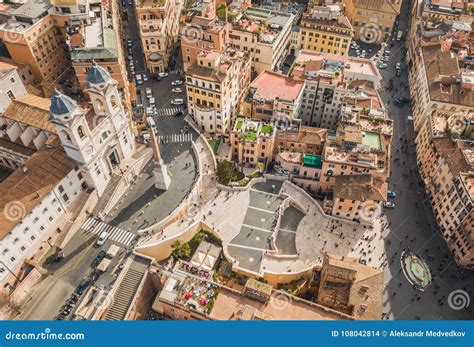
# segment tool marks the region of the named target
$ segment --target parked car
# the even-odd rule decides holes
[[[132,44],[133,46],[132,40],[128,39],[127,42],[127,47],[132,47]]]
[[[181,98],[174,98],[176,99],[172,99],[171,102],[172,105],[182,105],[184,104],[184,100]]]
[[[388,189],[387,196],[390,198],[395,198],[396,196],[396,192],[389,190]]]
[[[146,82],[149,80],[147,75],[145,74],[143,74],[142,77],[143,77],[143,81]]]
[[[133,55],[129,54],[128,56],[128,60],[131,61],[133,61]]]
[[[395,208],[395,204],[392,202],[388,201],[384,203],[384,206],[387,208]]]
[[[183,81],[179,80],[174,80],[176,81],[172,81],[171,85],[174,86],[179,86],[183,84]]]
[[[385,69],[389,66],[388,65],[384,63],[380,63],[378,66],[379,69]]]
[[[168,76],[168,73],[164,72],[160,72],[159,74],[158,72],[158,77],[163,78]]]
[[[99,237],[96,243],[98,246],[102,246],[104,244],[107,239],[109,235],[106,231],[103,231],[99,236]]]
[[[394,99],[393,103],[397,106],[399,107],[403,107],[404,105],[404,104],[399,98],[395,98],[397,99]]]
[[[87,288],[90,284],[90,280],[87,278],[83,278],[77,287],[76,286],[75,292],[76,294],[81,295],[82,295]]]
[[[396,69],[401,69],[401,65],[400,62],[397,62],[396,65]]]
[[[177,117],[179,116],[183,116],[184,115],[183,111],[180,110],[178,111],[173,115]]]
[[[104,250],[100,250],[93,263],[93,265],[94,267],[100,264],[100,262],[104,259],[106,255],[106,251]]]
[[[149,100],[149,105],[153,107],[155,106],[155,99],[154,97],[150,97]]]
[[[176,87],[177,88],[173,88],[172,91],[172,92],[177,93],[181,93],[183,92],[182,88]]]

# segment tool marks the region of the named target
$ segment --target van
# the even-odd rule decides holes
[[[141,74],[137,74],[135,78],[136,78],[136,81],[137,85],[141,85],[143,84],[143,80]]]
[[[151,98],[153,96],[152,91],[152,89],[148,87],[146,89],[146,96],[147,98]]]
[[[107,239],[109,235],[106,231],[103,231],[99,236],[99,238],[96,243],[99,246],[105,245],[104,244]]]

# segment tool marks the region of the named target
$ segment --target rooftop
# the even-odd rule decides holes
[[[333,190],[334,194],[334,198],[354,200],[363,202],[368,200],[381,201],[385,202],[387,199],[387,183],[383,178],[369,174],[363,174],[359,175],[344,175],[335,177],[335,186]]]
[[[256,91],[253,95],[253,100],[261,100],[268,101],[281,100],[294,102],[301,94],[303,89],[304,82],[291,79],[284,75],[275,72],[267,71],[263,71],[250,85],[250,89]]]
[[[255,142],[258,137],[272,137],[275,132],[275,128],[271,125],[258,120],[253,120],[242,118],[237,118],[234,126],[233,131],[241,134],[246,142]]]
[[[12,15],[20,17],[24,17],[34,19],[40,17],[52,7],[49,1],[43,0],[30,0],[25,3],[11,12]]]
[[[76,167],[75,162],[66,155],[62,148],[50,148],[46,147],[41,150],[33,154],[25,163],[23,168],[19,168],[0,184],[0,226],[0,239],[3,239],[17,224],[21,220],[9,217],[9,212],[4,209],[20,209],[21,218],[27,215],[32,210],[42,201],[47,194],[51,192],[60,181]]]
[[[45,130],[51,133],[55,134],[56,130],[49,122],[50,110],[49,112],[51,101],[48,99],[29,94],[12,100],[12,102],[3,114],[3,117],[23,123],[39,129]]]

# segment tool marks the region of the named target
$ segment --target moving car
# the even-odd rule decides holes
[[[154,97],[150,97],[149,100],[149,105],[151,106],[155,106],[155,98]]]
[[[387,195],[389,198],[393,198],[396,197],[396,192],[389,190],[388,190]]]
[[[398,98],[394,99],[393,103],[397,106],[399,107],[403,107],[404,103]]]
[[[148,81],[148,76],[145,74],[141,75],[143,76],[143,81],[146,82]]]
[[[171,102],[172,105],[182,105],[184,104],[184,100],[181,98],[174,98],[176,99],[172,99]]]
[[[387,208],[394,208],[395,206],[396,205],[392,202],[388,201],[384,203],[384,206]]]
[[[400,62],[397,62],[396,65],[396,69],[401,69],[401,65]]]
[[[109,235],[106,231],[103,231],[99,236],[99,237],[96,243],[98,246],[102,246],[104,244],[107,239]]]
[[[182,93],[183,89],[182,91],[182,88],[176,87],[177,88],[173,88],[172,91],[172,92],[177,93]]]
[[[163,77],[167,77],[168,75],[168,73],[164,72],[160,72],[159,74],[158,72],[158,77],[163,78]]]
[[[179,80],[174,80],[176,81],[172,81],[171,85],[174,86],[179,86],[183,84],[183,81]]]
[[[380,63],[378,66],[379,69],[386,69],[388,67],[387,64],[383,63]]]
[[[184,115],[183,111],[180,110],[178,111],[173,115],[175,116],[178,117],[176,116],[180,116]]]

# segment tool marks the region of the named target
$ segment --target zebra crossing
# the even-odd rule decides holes
[[[193,141],[192,134],[190,133],[184,133],[180,134],[160,135],[157,137],[158,143],[172,143],[187,142],[191,142]]]
[[[165,108],[157,109],[156,114],[156,116],[172,116],[182,109],[178,108],[180,107],[172,107],[168,108]]]
[[[126,230],[124,230],[101,221],[95,218],[88,218],[81,228],[85,230],[94,234],[100,235],[104,230],[109,234],[108,238],[115,242],[123,244],[124,246],[128,246],[136,236],[136,235]]]

